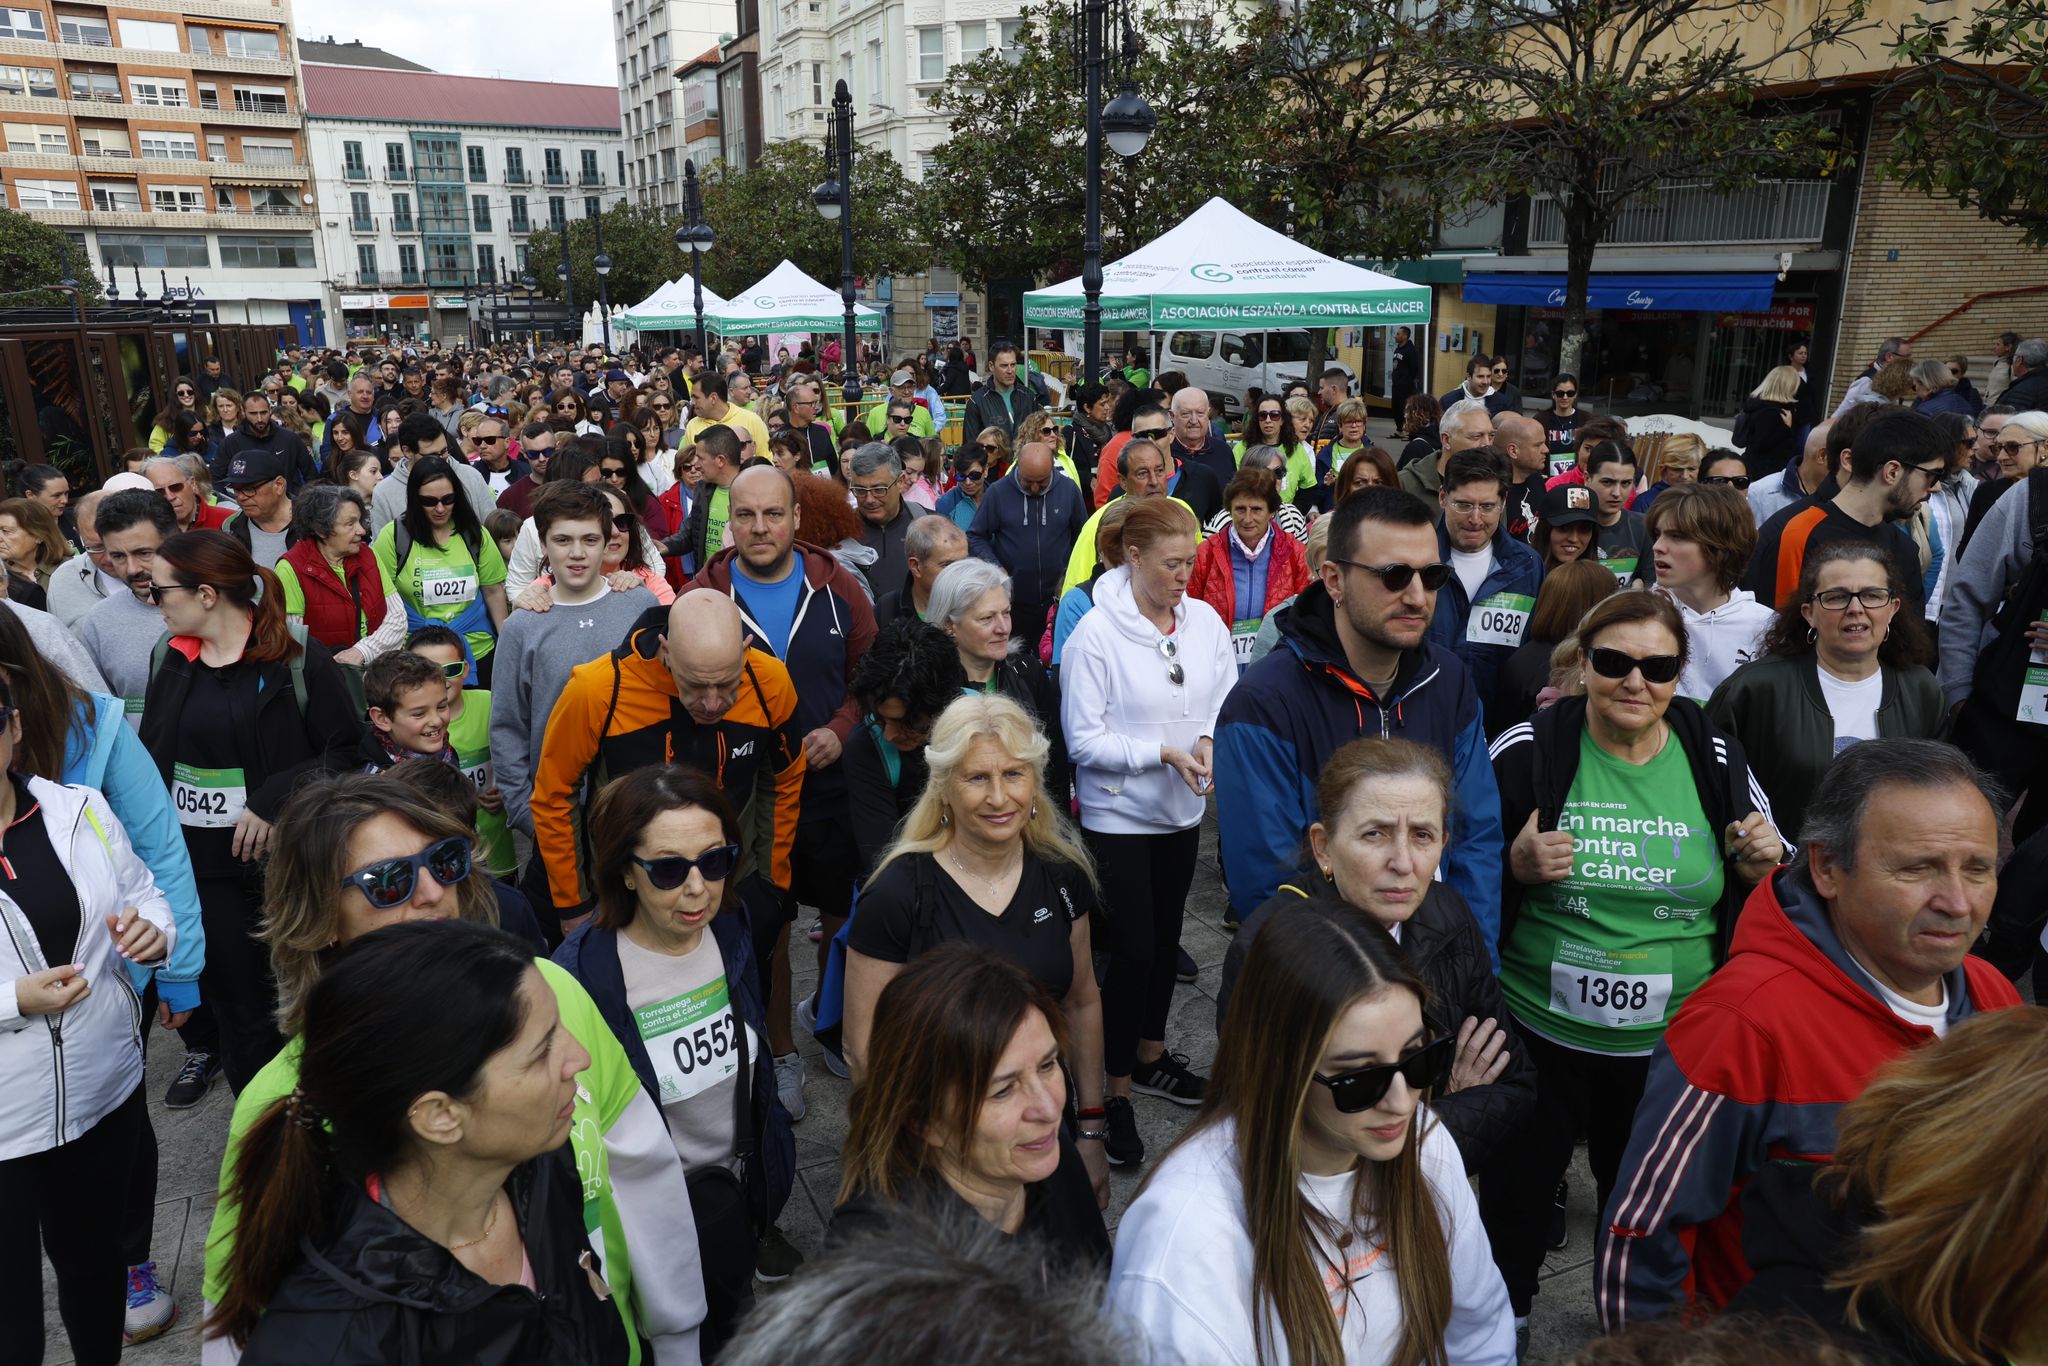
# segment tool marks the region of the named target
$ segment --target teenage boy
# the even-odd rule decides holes
[[[1586,483],[1596,497],[1595,551],[1600,562],[1614,574],[1624,590],[1637,583],[1648,584],[1653,580],[1651,541],[1642,515],[1626,507],[1635,492],[1637,466],[1632,450],[1618,442],[1603,441],[1582,454]]]
[[[553,704],[577,665],[607,654],[623,640],[640,614],[658,605],[652,594],[640,586],[620,593],[610,588],[601,563],[614,526],[609,499],[593,484],[550,482],[535,497],[534,524],[553,583],[551,607],[544,611],[515,611],[505,621],[499,640],[489,747],[511,824],[531,836],[530,785]],[[528,892],[551,940],[559,941],[563,928],[552,923],[552,897],[545,893],[545,871],[535,859],[528,875],[541,877],[540,892]]]
[[[456,759],[448,741],[450,703],[440,667],[421,656],[400,651],[379,656],[364,672],[363,685],[370,725],[360,746],[365,772],[376,773],[404,762],[420,759],[453,764]]]
[[[468,665],[461,638],[449,627],[432,623],[412,633],[404,648],[436,665],[445,681],[449,700],[448,737],[458,767],[476,790],[479,811],[476,824],[481,854],[494,879],[515,877],[518,861],[505,816],[505,801],[497,784],[490,753],[490,731],[493,696],[491,690],[463,687]]]

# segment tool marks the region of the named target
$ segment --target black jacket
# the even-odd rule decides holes
[[[1744,399],[1737,424],[1743,461],[1751,478],[1758,479],[1783,469],[1800,455],[1800,437],[1795,403],[1766,400],[1752,396]],[[1789,426],[1780,416],[1788,412],[1795,420]]]
[[[1513,929],[1527,887],[1516,880],[1506,850],[1534,810],[1540,831],[1556,830],[1558,817],[1576,776],[1587,711],[1586,697],[1565,697],[1524,724],[1508,729],[1493,744],[1490,750],[1499,787],[1504,848],[1502,861],[1501,942],[1504,946]],[[1664,718],[1685,751],[1708,827],[1719,839],[1728,825],[1755,810],[1776,822],[1767,796],[1751,772],[1741,743],[1712,725],[1702,708],[1675,697]],[[1737,916],[1752,887],[1738,876],[1734,858],[1727,858],[1715,940],[1715,962],[1725,961]]]
[[[1033,654],[1027,650],[1013,653],[996,665],[991,680],[998,691],[1023,706],[1033,717],[1049,741],[1050,751],[1047,757],[1045,786],[1056,810],[1066,811],[1072,794],[1071,770],[1061,722],[1061,704],[1058,686]]]
[[[240,1357],[247,1366],[419,1366],[609,1366],[629,1360],[629,1342],[616,1306],[597,1297],[580,1257],[602,1272],[585,1239],[580,1181],[567,1146],[516,1167],[507,1185],[539,1293],[488,1283],[354,1186],[342,1192],[337,1224],[317,1245],[302,1241],[303,1261],[281,1282]]]
[[[1998,401],[2002,404],[2009,405],[2020,411],[2048,410],[2048,367],[2042,367],[2016,379],[2001,394]]]
[[[1884,1295],[1865,1294],[1859,1306],[1863,1329],[1854,1328],[1848,1321],[1849,1292],[1828,1287],[1827,1281],[1852,1261],[1859,1229],[1879,1215],[1856,1200],[1842,1207],[1814,1189],[1821,1165],[1787,1157],[1766,1162],[1742,1193],[1742,1249],[1755,1276],[1728,1305],[1728,1311],[1764,1314],[1793,1313],[1806,1317],[1876,1366],[1951,1366],[1951,1361],[1923,1338]],[[1986,1350],[1993,1362],[2003,1359]]]
[[[1007,399],[996,391],[992,380],[976,388],[969,397],[964,410],[962,444],[972,444],[983,427],[994,426],[1003,431],[1007,439],[1014,443],[1017,425],[1025,417],[1043,407],[1035,390],[1020,374]]]
[[[859,860],[858,877],[864,883],[895,836],[897,826],[924,791],[930,775],[923,745],[909,752],[895,751],[875,723],[865,720],[854,729],[843,746],[841,761],[848,793],[849,819]],[[896,779],[891,779],[884,746],[897,755]]]
[[[297,783],[318,771],[353,772],[360,767],[358,752],[364,723],[331,651],[311,638],[304,643],[305,714],[300,715],[288,665],[282,662],[238,666],[244,674],[238,696],[247,702],[256,761],[248,767],[248,810],[266,821],[274,822]],[[174,640],[147,686],[140,736],[169,787],[176,756],[178,730],[197,667]]]
[[[235,456],[253,451],[266,451],[276,456],[288,472],[287,485],[293,491],[318,478],[319,471],[304,441],[293,432],[273,420],[267,434],[260,438],[250,433],[246,425],[239,426],[217,443],[208,463],[211,476],[216,484],[223,484]]]
[[[1432,1029],[1454,1034],[1466,1018],[1495,1020],[1509,1032],[1508,1065],[1496,1082],[1434,1097],[1430,1105],[1456,1139],[1468,1174],[1479,1171],[1521,1120],[1535,1098],[1536,1075],[1514,1033],[1481,930],[1462,897],[1445,883],[1432,883],[1412,917],[1402,925],[1400,943],[1412,966],[1430,991]],[[1222,1032],[1232,989],[1259,928],[1271,916],[1300,904],[1311,881],[1306,876],[1282,889],[1245,919],[1226,952],[1217,997],[1217,1029]]]
[[[1218,512],[1223,510],[1222,493],[1223,486],[1207,466],[1189,461],[1182,461],[1178,468],[1178,479],[1170,486],[1170,492],[1188,506],[1195,514],[1199,525],[1206,525]]]

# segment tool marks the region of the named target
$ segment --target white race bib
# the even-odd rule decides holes
[[[2019,721],[2048,726],[2048,653],[2036,647],[2030,651],[2029,662],[2025,669],[2016,715]],[[2048,613],[2044,613],[2042,619],[2048,621]]]
[[[734,1076],[738,1071],[737,1022],[731,1007],[728,980],[722,975],[698,989],[633,1011],[638,1029],[655,1071],[662,1105],[668,1106],[691,1098]]]
[[[247,794],[245,772],[240,768],[213,770],[176,763],[173,770],[172,793],[174,807],[181,825],[199,828],[228,828],[234,826],[246,809]]]
[[[1492,595],[1473,604],[1468,620],[1467,639],[1470,643],[1516,647],[1521,646],[1535,599],[1531,595],[1503,592]]]
[[[1617,1029],[1663,1022],[1668,1009],[1673,985],[1668,949],[1652,949],[1647,955],[1625,958],[1561,938],[1557,942],[1550,966],[1550,1009],[1599,1027]],[[1646,972],[1635,970],[1645,967],[1666,969]]]
[[[1241,670],[1252,662],[1258,634],[1261,628],[1263,618],[1236,621],[1232,625],[1232,644],[1236,663]]]
[[[419,577],[419,592],[423,606],[460,606],[474,600],[478,591],[478,576],[473,570],[421,570]]]

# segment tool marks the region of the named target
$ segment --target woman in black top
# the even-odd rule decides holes
[[[926,620],[954,638],[967,692],[1009,696],[1027,711],[1050,743],[1045,778],[1048,793],[1058,810],[1068,810],[1073,784],[1062,728],[1059,688],[1042,664],[1011,633],[1011,580],[999,566],[972,556],[948,565],[935,579],[926,606]]]
[[[942,942],[966,941],[995,951],[1029,972],[1058,1001],[1075,1051],[1073,1070],[1085,1129],[1099,1130],[1103,1087],[1101,1001],[1093,964],[1089,918],[1097,903],[1093,862],[1071,824],[1044,794],[1042,774],[1048,747],[1026,711],[1008,697],[983,695],[957,698],[941,715],[926,749],[931,778],[863,892],[849,933],[843,1014],[845,1055],[857,1083],[864,1076],[865,1054],[883,988],[915,958]],[[1083,1151],[1098,1190],[1107,1190],[1107,1162],[1100,1143],[1089,1141]]]
[[[1077,1141],[1062,1130],[1067,1108],[1068,1015],[1039,979],[997,953],[959,943],[936,946],[892,979],[876,1004],[870,1072],[850,1098],[839,1195],[827,1243],[842,1244],[890,1221],[907,1207],[942,1218],[965,1209],[1008,1234],[1039,1238],[1049,1267],[1065,1270],[1105,1267],[1110,1250],[1100,1211],[1106,1184],[1093,1191],[1080,1151],[1101,1152],[1101,1120],[1082,1118]]]
[[[924,750],[937,717],[963,690],[965,683],[953,641],[935,627],[912,616],[887,621],[857,668],[849,688],[864,713],[863,723],[849,735],[842,757],[849,793],[850,816],[863,879],[878,865],[898,826],[924,792],[929,772]]]

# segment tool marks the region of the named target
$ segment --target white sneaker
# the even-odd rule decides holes
[[[774,1059],[777,1094],[792,1123],[801,1121],[805,1116],[807,1108],[804,1094],[805,1070],[801,1057],[795,1053]]]
[[[124,1323],[124,1342],[131,1344],[157,1337],[169,1328],[176,1319],[177,1309],[172,1293],[158,1284],[155,1263],[151,1261],[129,1267],[127,1301]]]
[[[816,1038],[816,1000],[814,992],[799,1002],[796,1008],[796,1019],[806,1032]],[[829,1072],[840,1079],[850,1079],[850,1069],[839,1054],[819,1041],[821,1057]]]

